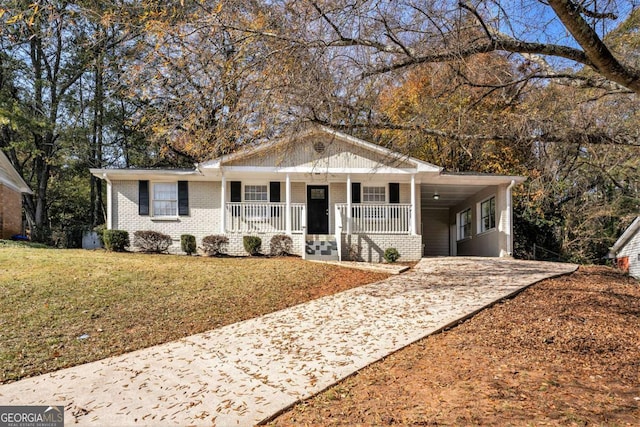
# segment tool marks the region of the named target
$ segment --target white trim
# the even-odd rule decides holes
[[[291,205],[291,181],[290,176],[291,175],[287,174],[285,180],[285,204],[286,208],[285,217],[285,221],[286,233],[290,235],[292,232],[292,228]]]
[[[349,173],[347,176],[347,211],[346,213],[347,225],[346,229],[347,235],[351,235],[352,221],[352,183],[351,176]]]
[[[254,173],[279,173],[283,174],[290,173],[315,174],[362,174],[366,175],[371,174],[382,174],[407,175],[416,173],[416,169],[396,168],[386,166],[382,167],[364,168],[354,168],[336,167],[322,168],[314,166],[293,166],[289,167],[255,166],[225,166],[225,170],[229,172],[234,172],[245,173],[249,172]]]
[[[221,178],[221,196],[220,194],[221,199],[220,230],[220,234],[226,234],[226,199],[227,185],[226,176],[223,174]]]
[[[144,177],[148,180],[153,179],[152,177],[157,176],[167,177],[174,176],[188,176],[201,177],[202,175],[196,170],[153,169],[101,169],[89,168],[90,172],[96,177],[101,178],[105,175],[110,177],[112,180],[115,177],[129,177],[132,179],[141,180],[145,180]]]
[[[106,177],[104,178],[107,184],[107,212],[106,225],[107,229],[113,229],[113,190],[111,181]]]
[[[6,155],[0,149],[0,168],[5,171],[7,175],[5,179],[0,173],[0,184],[4,185],[13,190],[20,193],[33,194],[32,191],[24,180],[17,171]]]
[[[411,222],[410,227],[412,235],[415,235],[417,230],[417,205],[416,188],[416,184],[415,175],[411,175],[411,187],[410,191],[411,195]]]
[[[506,189],[506,207],[507,223],[505,233],[506,231],[506,256],[513,256],[513,228],[512,189],[516,183],[513,179],[510,184]]]

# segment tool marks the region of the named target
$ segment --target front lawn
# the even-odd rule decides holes
[[[383,279],[386,275],[303,261],[297,258],[214,258],[33,248],[22,245],[0,244],[0,383],[7,382],[147,347],[250,318],[353,287]]]

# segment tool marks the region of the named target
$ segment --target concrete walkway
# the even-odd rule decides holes
[[[410,272],[368,285],[170,343],[0,386],[0,405],[65,405],[65,423],[70,424],[114,426],[143,425],[190,425],[247,426],[263,421],[300,400],[311,396],[371,363],[537,281],[574,271],[576,265],[481,258],[433,258],[423,260]]]

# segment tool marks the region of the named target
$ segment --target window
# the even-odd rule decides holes
[[[385,186],[379,187],[370,187],[364,186],[362,189],[362,201],[365,203],[385,203]]]
[[[312,188],[311,187],[310,192],[311,199],[318,200],[325,200],[326,196],[325,195],[325,189],[323,188]]]
[[[362,186],[362,202],[371,204],[376,203],[385,203],[385,187]],[[385,208],[377,206],[363,206],[363,217],[369,219],[385,219]]]
[[[245,201],[261,201],[268,202],[268,196],[267,185],[245,185]]]
[[[458,214],[458,240],[462,240],[471,237],[471,209],[469,208]]]
[[[244,202],[263,202],[267,203],[269,201],[268,194],[267,185],[245,185],[244,190]],[[258,206],[250,204],[244,206],[244,215],[247,220],[256,221],[267,221],[269,210],[265,205]]]
[[[495,228],[495,197],[492,197],[480,203],[480,232],[484,232]]]
[[[153,183],[153,216],[158,217],[174,217],[178,215],[178,191],[176,183]]]

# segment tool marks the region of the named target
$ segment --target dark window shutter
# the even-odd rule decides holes
[[[240,181],[230,181],[230,190],[231,192],[230,197],[230,201],[233,203],[242,201],[242,186]],[[241,213],[240,211],[241,207],[239,206],[232,206],[232,217],[239,217]]]
[[[270,202],[280,202],[281,200],[281,183],[279,182],[270,182]]]
[[[138,202],[139,210],[139,215],[144,216],[149,216],[149,181],[139,181],[139,198]]]
[[[231,189],[230,200],[232,202],[241,202],[242,200],[242,189],[241,182],[239,181],[231,181],[230,184],[230,191]]]
[[[389,183],[389,203],[400,203],[400,187],[399,183]]]
[[[389,183],[389,204],[399,204],[400,200],[400,196],[399,183]],[[390,218],[397,218],[399,215],[399,210],[398,212],[399,207],[390,207]]]
[[[178,215],[184,216],[189,215],[189,200],[188,185],[188,181],[178,181]]]
[[[352,182],[352,203],[361,203],[361,184]],[[352,207],[352,217],[359,217],[359,214],[360,210],[355,208],[356,207]]]
[[[270,202],[275,203],[279,203],[281,200],[281,182],[270,182],[269,194]],[[271,217],[280,217],[280,206],[271,206]]]
[[[361,184],[359,183],[352,183],[352,203],[361,203]]]

